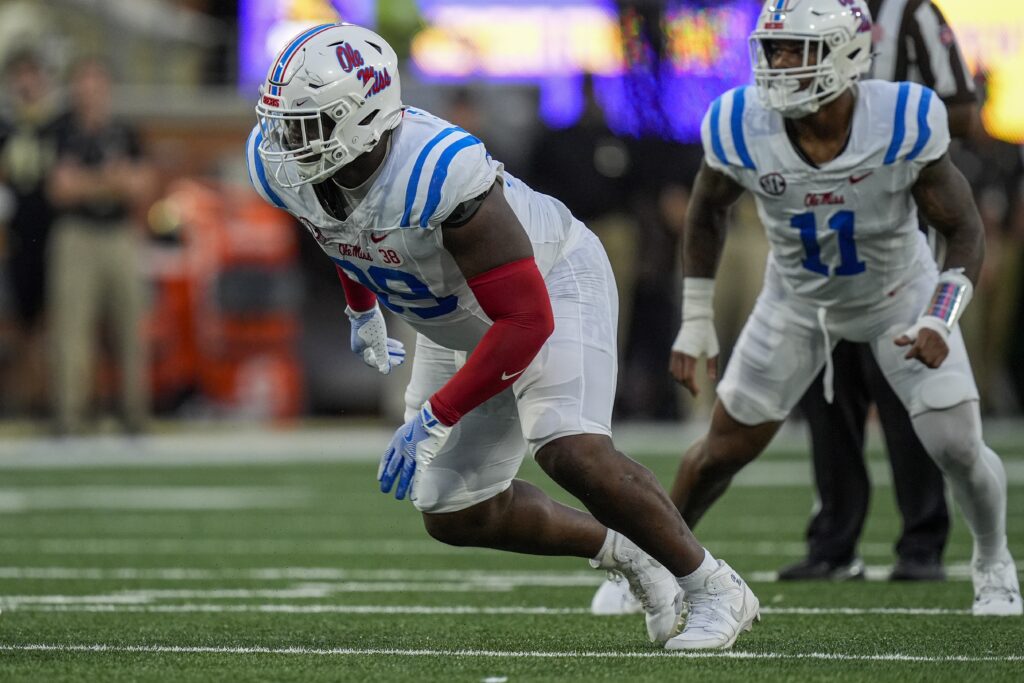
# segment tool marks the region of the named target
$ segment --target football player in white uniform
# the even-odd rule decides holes
[[[297,216],[336,265],[345,291],[352,328],[351,349],[384,375],[405,357],[401,344],[387,337],[381,305],[409,322],[418,332],[412,379],[406,393],[407,419],[383,454],[378,474],[381,491],[412,499],[431,535],[442,542],[545,555],[572,555],[591,559],[592,566],[621,574],[644,606],[649,637],[669,648],[727,648],[758,616],[758,600],[731,568],[701,547],[651,473],[615,450],[609,433],[616,374],[615,327],[617,304],[612,272],[598,239],[557,200],[532,191],[491,158],[478,138],[426,112],[402,106],[396,54],[380,36],[359,26],[336,24],[313,27],[292,39],[271,66],[257,105],[258,122],[246,145],[251,181],[261,197]],[[580,499],[591,514],[558,504],[536,487],[514,478],[527,449],[557,483]],[[685,589],[693,611],[715,614],[717,629],[677,629]]]
[[[714,102],[702,124],[705,157],[688,210],[683,248],[684,286],[683,322],[670,361],[673,376],[696,395],[694,368],[705,355],[710,376],[715,376],[718,347],[713,325],[714,276],[725,232],[725,212],[744,190],[752,191],[771,246],[764,286],[720,383],[709,434],[686,452],[671,493],[691,526],[725,490],[733,475],[763,450],[813,378],[825,367],[826,397],[831,389],[831,349],[839,338],[868,343],[892,387],[908,409],[921,442],[945,474],[974,537],[973,573],[976,615],[1021,615],[1021,599],[1016,571],[1006,541],[1006,476],[1000,459],[983,441],[976,388],[957,321],[968,303],[985,254],[982,227],[969,186],[947,156],[949,137],[945,107],[930,89],[915,84],[857,80],[869,69],[871,19],[862,0],[769,0],[750,39],[756,87],[732,89]],[[917,222],[917,209],[949,241],[944,271],[939,274]]]

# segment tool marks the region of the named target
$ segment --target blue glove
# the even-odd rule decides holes
[[[379,306],[375,304],[369,311],[358,313],[349,308],[345,309],[351,325],[351,350],[361,356],[366,364],[376,369],[382,374],[389,374],[392,368],[401,365],[405,359],[405,349],[401,341],[387,337],[386,324]]]
[[[395,488],[395,497],[400,500],[404,498],[412,486],[417,469],[422,470],[435,458],[450,434],[452,428],[444,425],[434,417],[428,400],[415,415],[396,431],[380,462],[377,476],[382,493],[389,493],[397,480],[398,484]],[[415,499],[415,492],[409,498]]]

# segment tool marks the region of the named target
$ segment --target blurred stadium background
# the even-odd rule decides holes
[[[0,4],[0,62],[23,47],[35,50],[58,85],[81,56],[102,56],[114,70],[114,112],[137,127],[157,188],[133,215],[146,245],[136,266],[148,285],[144,334],[154,418],[144,439],[123,440],[115,418],[118,368],[104,343],[84,438],[53,439],[52,393],[38,336],[26,348],[5,271],[0,283],[0,648],[11,679],[75,679],[76,671],[111,680],[216,675],[217,667],[243,678],[339,680],[328,663],[293,669],[274,659],[232,659],[247,648],[356,648],[346,681],[415,675],[422,680],[485,680],[491,674],[598,679],[674,670],[628,654],[646,649],[636,623],[595,630],[583,609],[597,580],[575,562],[456,551],[430,542],[410,509],[374,494],[372,477],[378,450],[400,420],[408,367],[384,381],[349,352],[344,300],[332,266],[297,222],[261,204],[247,180],[242,146],[253,124],[257,85],[281,43],[307,26],[340,19],[376,27],[402,58],[403,100],[454,121],[483,139],[494,156],[538,189],[559,197],[603,239],[620,287],[620,379],[616,407],[622,449],[641,458],[667,483],[681,449],[699,434],[710,404],[686,400],[664,370],[679,318],[677,239],[700,152],[697,128],[708,103],[726,88],[750,81],[746,37],[761,3],[751,0],[3,0]],[[954,143],[954,158],[972,184],[987,227],[988,255],[982,282],[962,324],[978,377],[989,440],[1009,461],[1011,545],[1021,557],[1024,471],[1024,207],[1022,199],[1024,122],[1024,4],[1016,0],[936,0],[954,28],[984,100],[980,125],[970,139]],[[972,675],[1011,679],[1021,665],[1022,628],[980,627],[964,614],[969,541],[959,520],[949,549],[950,585],[865,591],[845,586],[823,594],[810,587],[756,588],[785,627],[753,643],[777,677],[963,678]],[[801,556],[806,511],[813,505],[806,437],[798,417],[699,530],[757,584],[785,561]],[[726,358],[758,291],[767,247],[750,201],[735,209],[717,292],[718,328]],[[384,662],[387,647],[519,649],[527,631],[532,650],[599,649],[628,651],[605,659],[601,675],[553,656],[493,666],[470,659],[424,671]],[[861,547],[872,578],[884,576],[898,522],[888,489],[881,489]],[[120,654],[104,660],[54,659],[41,643],[63,650],[117,641]],[[211,646],[213,655],[202,664],[174,659],[177,646]],[[888,473],[872,429],[872,480],[885,487]],[[723,681],[753,674],[738,660],[716,670]],[[806,652],[849,653],[825,665]],[[410,332],[393,317],[388,323],[409,342]],[[2,88],[0,112],[11,106],[10,88]],[[437,633],[465,631],[464,640],[446,640]],[[495,593],[510,612],[492,614]],[[971,660],[977,641],[988,660]],[[132,647],[156,647],[147,660]],[[919,661],[888,657],[897,650]]]
[[[158,191],[135,216],[148,238],[139,268],[150,286],[145,333],[155,414],[159,419],[242,419],[279,424],[300,418],[399,417],[404,376],[381,382],[348,353],[342,297],[331,266],[289,218],[264,208],[249,189],[241,149],[252,123],[256,88],[278,46],[303,27],[339,18],[376,27],[401,53],[404,100],[448,117],[478,135],[514,173],[563,200],[601,236],[612,258],[621,291],[620,350],[623,361],[617,408],[620,420],[674,420],[706,411],[707,405],[688,406],[664,372],[664,357],[678,323],[676,239],[690,184],[700,157],[696,128],[710,100],[729,87],[750,81],[746,35],[758,8],[756,0],[693,1],[583,0],[508,2],[445,0],[55,0],[9,0],[0,6],[0,58],[23,46],[39,51],[58,84],[79,56],[100,54],[113,67],[115,112],[139,128],[146,157],[159,174]],[[1024,6],[1008,1],[940,0],[986,97],[978,135],[957,145],[956,159],[974,185],[990,231],[985,281],[964,325],[989,416],[1019,415],[1024,389],[1024,273],[1019,264],[1024,227],[1020,196],[1020,142],[1024,137],[1024,89],[1012,75],[1024,70]],[[719,293],[719,327],[727,352],[759,288],[765,245],[750,204],[737,209]],[[50,403],[45,371],[25,372],[8,291],[0,287],[0,417],[15,419],[18,432],[45,425]],[[112,408],[117,367],[107,359],[96,376],[97,416]]]

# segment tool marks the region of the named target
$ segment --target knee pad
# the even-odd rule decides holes
[[[917,433],[929,454],[946,474],[957,477],[966,475],[978,460],[984,447],[982,439],[979,407],[977,399],[968,399],[950,407],[929,410],[912,418]],[[952,391],[946,398],[952,395]]]
[[[919,384],[919,403],[926,410],[945,410],[971,400],[977,400],[977,395],[972,380],[958,373],[952,372],[942,372],[941,368],[936,371],[932,371],[926,379]]]

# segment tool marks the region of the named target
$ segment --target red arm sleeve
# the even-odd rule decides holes
[[[465,365],[440,389],[429,400],[435,416],[445,425],[453,425],[464,415],[514,382],[532,361],[554,329],[554,321],[548,291],[534,260],[530,257],[502,265],[467,281],[485,313],[494,323],[473,351]]]
[[[348,277],[341,267],[336,266],[337,273],[342,285],[348,307],[354,312],[361,313],[368,311],[373,308],[376,302],[376,294],[361,284]]]

